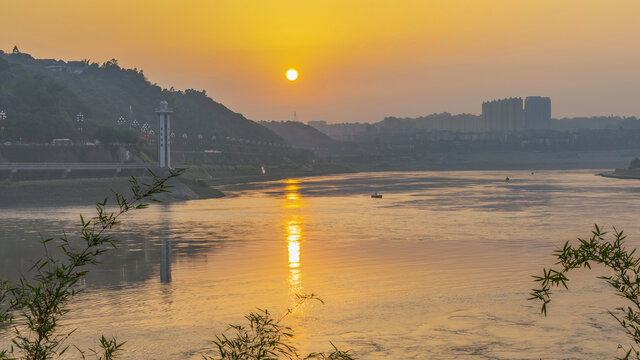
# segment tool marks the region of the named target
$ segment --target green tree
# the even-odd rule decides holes
[[[77,238],[65,234],[57,239],[51,238],[40,241],[45,249],[45,255],[32,266],[30,279],[24,276],[15,284],[4,281],[0,285],[0,331],[13,333],[9,337],[13,345],[10,349],[0,350],[0,359],[48,360],[60,357],[70,348],[66,341],[73,332],[60,329],[60,320],[68,311],[67,304],[80,291],[78,283],[88,271],[86,266],[100,264],[99,257],[110,247],[115,247],[119,241],[111,237],[110,232],[118,224],[121,216],[133,210],[143,209],[148,206],[148,201],[155,201],[154,195],[167,192],[170,187],[166,182],[180,173],[172,171],[167,177],[159,177],[151,172],[151,183],[141,183],[134,177],[130,177],[131,196],[127,197],[114,191],[116,210],[112,212],[107,210],[107,198],[96,204],[96,216],[87,219],[81,215]],[[102,336],[100,340],[100,349],[82,350],[76,347],[82,358],[92,355],[99,359],[109,360],[114,358],[124,344],[115,339]],[[61,260],[52,255],[49,248],[54,243],[63,255]],[[82,244],[78,249],[77,242]]]
[[[607,234],[596,225],[590,239],[579,239],[578,247],[566,242],[562,249],[556,250],[554,254],[558,260],[556,268],[543,269],[542,276],[534,276],[535,282],[539,283],[539,287],[532,290],[530,299],[541,302],[541,311],[546,317],[547,311],[547,306],[551,300],[552,288],[563,287],[568,290],[568,273],[575,269],[584,268],[591,269],[591,263],[601,264],[613,271],[612,275],[599,277],[607,282],[617,294],[630,302],[627,306],[618,307],[609,312],[626,332],[632,342],[625,351],[625,355],[619,359],[640,359],[640,259],[635,256],[635,249],[630,251],[624,247],[625,236],[622,231],[614,230],[612,240],[607,239]],[[621,344],[620,348],[625,348]]]
[[[94,133],[94,137],[106,144],[111,144],[115,143],[124,144],[134,144],[139,142],[139,137],[138,133],[134,130],[130,129],[119,129],[107,126],[99,126]]]

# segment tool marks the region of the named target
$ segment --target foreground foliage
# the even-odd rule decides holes
[[[567,242],[562,249],[557,250],[553,253],[557,258],[560,269],[543,269],[543,276],[534,276],[535,281],[539,283],[540,287],[532,290],[530,300],[535,300],[541,302],[541,311],[546,317],[547,311],[547,306],[551,300],[551,289],[555,287],[563,287],[568,290],[567,282],[569,281],[567,274],[574,269],[585,268],[591,269],[591,263],[601,264],[613,271],[613,275],[599,277],[612,286],[618,295],[628,300],[630,305],[616,308],[609,312],[618,322],[633,342],[626,350],[622,345],[618,346],[624,349],[625,355],[619,359],[640,359],[640,258],[635,257],[635,250],[628,251],[624,246],[625,235],[614,228],[613,240],[609,240],[605,237],[609,233],[602,231],[596,224],[590,239],[579,239],[579,245],[575,247]]]
[[[297,349],[291,343],[293,332],[291,328],[283,325],[282,321],[296,308],[306,301],[311,300],[324,301],[313,294],[307,295],[296,295],[297,301],[293,309],[289,309],[281,318],[275,319],[269,311],[260,309],[245,316],[245,319],[249,322],[248,326],[230,324],[228,328],[234,332],[228,336],[224,334],[217,335],[214,343],[218,349],[218,356],[214,357],[204,355],[205,360],[263,360],[278,359],[297,360],[302,359],[309,360],[313,359],[324,360],[355,360],[345,351],[341,351],[332,343],[333,350],[328,353],[312,353],[305,356],[298,354]]]
[[[87,272],[87,266],[99,264],[98,257],[110,247],[115,247],[119,241],[110,236],[110,230],[118,224],[121,216],[131,211],[148,207],[147,201],[155,201],[154,195],[167,192],[170,187],[166,182],[179,174],[180,170],[162,178],[151,172],[152,180],[149,184],[139,182],[135,177],[130,177],[131,197],[114,192],[116,207],[113,212],[107,210],[107,198],[96,204],[96,215],[88,220],[81,215],[77,238],[64,235],[56,239],[52,238],[41,240],[46,255],[37,261],[32,268],[30,278],[22,276],[16,284],[5,282],[0,283],[0,331],[8,333],[12,343],[11,348],[0,351],[0,359],[48,360],[60,357],[70,348],[66,341],[74,331],[63,330],[60,326],[60,319],[69,311],[67,306],[72,297],[80,291],[79,282]],[[75,347],[83,359],[89,356],[102,360],[113,360],[125,344],[114,339],[102,336],[99,340],[100,348],[84,350]],[[60,260],[49,253],[53,243],[63,256]],[[81,247],[75,248],[79,242]]]
[[[154,195],[169,192],[168,180],[179,175],[181,170],[160,178],[151,172],[152,182],[142,184],[134,176],[129,179],[132,195],[128,197],[114,191],[116,206],[114,211],[107,211],[107,198],[96,204],[96,216],[87,219],[81,215],[77,237],[65,235],[58,238],[49,238],[40,241],[45,251],[45,256],[36,261],[30,271],[31,277],[22,276],[15,284],[0,280],[0,335],[13,343],[9,349],[0,349],[0,360],[16,359],[33,360],[44,360],[61,358],[71,347],[77,350],[81,359],[94,358],[100,360],[113,360],[122,352],[124,343],[113,337],[100,336],[98,348],[84,350],[66,343],[75,330],[62,329],[60,321],[69,310],[67,306],[70,300],[81,291],[79,284],[88,271],[86,266],[100,264],[99,256],[120,242],[110,235],[110,231],[118,224],[121,216],[131,211],[148,207],[148,201],[155,201]],[[267,310],[259,310],[246,316],[250,326],[231,325],[235,335],[219,335],[214,342],[218,348],[220,357],[202,356],[211,360],[254,360],[283,359],[354,360],[348,353],[334,347],[330,353],[312,353],[302,358],[291,343],[292,329],[281,324],[283,319],[306,300],[322,300],[312,295],[297,295],[297,304],[276,321]],[[61,255],[57,257],[50,254],[52,243]]]

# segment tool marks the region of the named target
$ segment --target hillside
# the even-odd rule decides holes
[[[142,70],[121,68],[115,59],[99,64],[86,61],[66,61],[49,59],[35,59],[27,54],[15,51],[11,54],[0,53],[0,110],[6,110],[7,118],[0,126],[4,126],[4,140],[34,142],[48,142],[57,137],[79,138],[75,115],[81,111],[84,115],[83,132],[88,136],[92,136],[103,126],[116,127],[118,118],[122,117],[128,122],[120,128],[131,128],[135,119],[138,129],[148,122],[150,130],[157,127],[154,109],[161,100],[167,100],[173,109],[172,129],[180,140],[179,145],[195,144],[200,135],[199,143],[220,146],[229,141],[272,144],[283,143],[282,139],[273,132],[216,102],[207,96],[204,91],[163,89],[147,80]],[[184,133],[188,141],[181,141]]]
[[[336,141],[315,128],[300,122],[292,121],[260,121],[259,123],[272,131],[285,140],[286,143],[292,146],[296,147],[312,149],[325,149],[336,145]]]

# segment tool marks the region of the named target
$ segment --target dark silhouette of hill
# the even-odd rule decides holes
[[[171,127],[179,138],[184,133],[191,139],[196,139],[200,134],[204,140],[222,142],[231,139],[249,142],[279,144],[284,141],[273,132],[216,102],[207,96],[205,91],[164,89],[146,79],[142,70],[121,68],[115,59],[102,64],[92,63],[88,60],[67,62],[53,59],[36,59],[28,54],[15,51],[11,54],[0,53],[0,110],[6,110],[7,118],[4,122],[4,140],[16,141],[21,137],[23,141],[46,142],[59,137],[78,138],[76,114],[80,112],[84,114],[83,130],[89,136],[96,133],[102,126],[116,127],[118,119],[122,116],[129,123],[121,127],[129,128],[135,119],[139,127],[148,122],[150,129],[157,129],[157,121],[154,110],[162,99],[167,100],[174,111]]]
[[[322,132],[310,126],[300,122],[294,121],[260,121],[259,123],[272,131],[284,139],[286,143],[295,147],[307,148],[311,149],[328,148],[335,146],[337,142]]]

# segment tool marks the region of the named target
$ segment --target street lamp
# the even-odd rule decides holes
[[[77,130],[78,129],[80,136],[81,143],[84,144],[83,139],[83,129],[84,115],[80,112],[79,112],[76,117],[76,121],[78,126]]]

